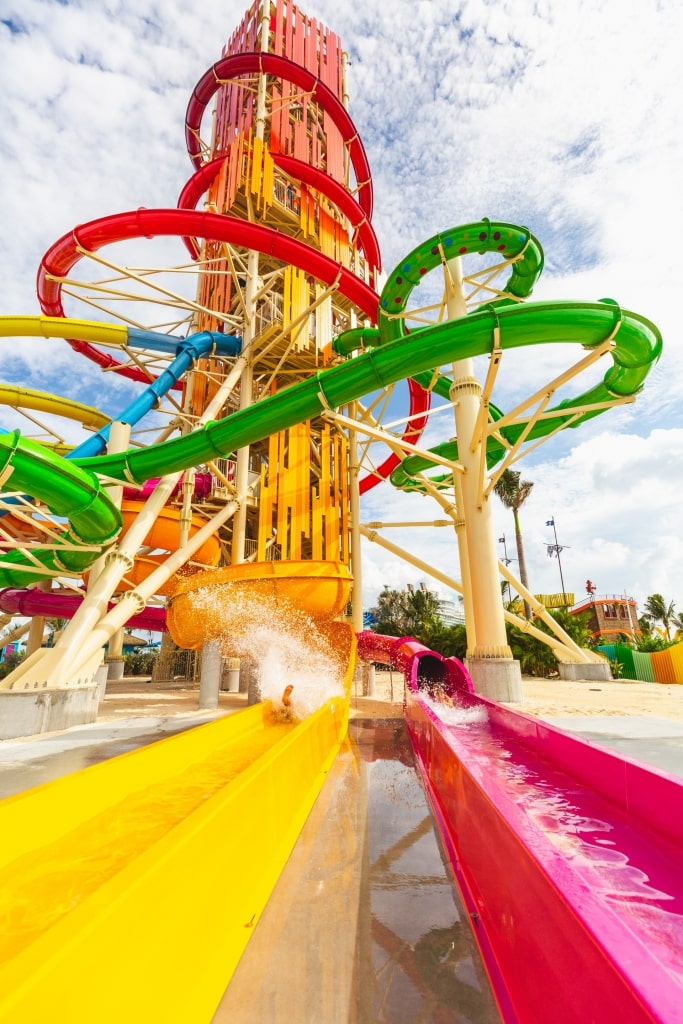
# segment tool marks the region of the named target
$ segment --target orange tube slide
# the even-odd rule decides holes
[[[130,589],[144,580],[167,558],[169,553],[176,551],[180,544],[180,523],[181,513],[179,509],[167,506],[163,508],[152,527],[142,542],[142,546],[160,550],[158,554],[149,554],[136,558],[133,568],[126,574],[119,587],[119,592]],[[216,566],[220,559],[220,544],[218,538],[214,535],[199,548],[193,556],[193,562],[199,562],[203,566]],[[123,501],[121,508],[123,523],[121,538],[130,529],[144,503],[132,501]],[[182,579],[198,570],[193,566],[188,566],[179,573],[172,576],[157,592],[163,595],[174,593]],[[202,517],[194,514],[191,518],[190,537],[207,523]]]

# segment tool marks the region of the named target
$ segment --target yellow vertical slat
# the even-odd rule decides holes
[[[331,344],[332,340],[332,300],[330,295],[317,306],[315,311],[316,329],[316,339],[315,343],[318,351],[326,350]],[[317,285],[316,292],[316,299],[322,291],[322,287]]]
[[[257,561],[265,561],[267,553],[266,548],[266,543],[270,539],[271,531],[271,518],[272,502],[270,492],[270,487],[267,481],[266,465],[262,462],[260,473],[259,502],[258,532],[257,545]]]
[[[293,322],[304,313],[309,304],[308,291],[308,284],[305,273],[297,268],[287,267],[285,271],[285,302],[288,297],[288,304],[285,308],[286,318],[285,322]],[[293,343],[298,351],[308,345],[308,324],[305,319],[292,330]]]
[[[309,304],[308,299],[308,283],[303,270],[297,270],[298,284],[297,291],[298,315],[300,316],[304,312]],[[308,318],[306,317],[301,326],[297,340],[297,348],[300,350],[308,345]]]
[[[345,564],[349,564],[349,508],[348,465],[348,443],[345,435],[340,435],[340,441],[341,459],[340,463],[341,481],[341,499],[340,503],[341,517],[341,542],[342,548],[340,558]]]
[[[251,149],[252,155],[250,182],[250,191],[257,196],[261,193],[261,186],[262,176],[261,172],[263,149],[263,140],[256,135],[252,141],[252,145]]]
[[[289,442],[290,458],[289,462],[291,482],[291,501],[292,505],[291,528],[292,532],[291,551],[292,559],[300,559],[302,553],[301,536],[304,526],[302,512],[302,463],[303,457],[301,424],[291,427],[289,434]]]
[[[285,432],[284,440],[286,444],[286,456],[287,466],[285,470],[281,469],[280,480],[280,487],[284,493],[285,519],[285,528],[287,540],[287,560],[295,557],[294,553],[296,546],[294,539],[294,522],[296,487],[295,463],[296,457],[296,436],[294,431],[291,429]]]
[[[306,186],[302,184],[300,191],[300,201],[299,218],[301,231],[305,235],[309,235],[309,218],[310,220],[309,207],[311,198]]]
[[[270,435],[269,442],[268,465],[262,468],[262,480],[265,480],[265,486],[262,482],[261,500],[259,514],[259,559],[265,558],[265,545],[271,536],[272,530],[273,507],[277,499],[277,469],[278,435]]]
[[[333,478],[333,496],[332,501],[333,505],[334,553],[332,557],[336,560],[340,560],[340,535],[339,524],[341,495],[340,482],[340,447],[339,443],[340,439],[339,435],[335,431],[334,438],[334,447],[333,451],[334,455]]]
[[[309,528],[310,468],[309,424],[306,422],[299,425],[298,431],[299,437],[299,461],[297,469],[297,532],[300,549],[303,540],[309,538]]]
[[[250,128],[247,134],[241,133],[238,138],[237,167],[238,180],[240,184],[247,191],[249,187],[250,176],[251,172],[251,148],[252,132]]]
[[[327,521],[327,514],[329,507],[330,483],[330,428],[325,426],[322,432],[320,453],[321,453],[320,500],[319,518],[322,547],[324,551],[323,558],[330,558],[327,543],[328,539],[327,532],[328,528]]]
[[[312,499],[312,557],[316,560],[323,560],[323,527],[322,500],[320,494],[320,484],[317,489],[313,491],[311,501]]]
[[[263,155],[263,190],[262,192],[264,213],[273,202],[274,180],[274,162],[267,148],[265,148]]]
[[[284,454],[286,442],[286,432],[282,432],[277,435],[278,455],[276,463],[277,481],[277,521],[278,543],[281,547],[282,557],[286,557],[288,542],[287,501],[286,486],[286,470],[284,466]]]
[[[327,435],[325,444],[326,454],[326,483],[324,493],[325,538],[326,560],[336,560],[335,527],[334,493],[334,462],[332,446],[334,442],[328,427],[324,429]]]
[[[287,324],[292,322],[292,267],[288,265],[284,268],[283,281],[283,323]]]

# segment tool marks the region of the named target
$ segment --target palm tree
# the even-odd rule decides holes
[[[671,623],[675,629],[677,634],[683,633],[683,614],[677,613],[671,618]]]
[[[670,626],[674,617],[674,612],[675,602],[672,601],[667,603],[661,594],[656,593],[649,596],[644,603],[644,610],[649,619],[655,622],[660,622],[663,624],[667,639],[670,640]]]
[[[414,636],[422,642],[425,635],[440,624],[440,600],[437,594],[427,589],[421,582],[416,589],[411,583],[403,590],[394,590],[385,585],[378,596],[377,607],[372,610],[373,622],[372,628],[379,633],[398,636]]]
[[[54,646],[56,641],[61,633],[67,625],[69,621],[68,619],[58,618],[51,618],[46,620],[45,624],[48,634],[47,646],[51,647]]]
[[[528,589],[528,580],[523,543],[519,519],[519,510],[529,496],[534,485],[533,482],[520,480],[521,472],[507,469],[502,473],[495,486],[494,490],[504,506],[511,509],[513,513],[520,579],[524,587]],[[531,611],[528,603],[524,602],[525,615],[527,619],[531,619]]]

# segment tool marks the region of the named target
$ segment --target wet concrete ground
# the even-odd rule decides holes
[[[166,737],[212,720],[214,713],[195,713],[165,718],[149,716],[111,723],[102,722],[32,739],[0,742],[0,798],[4,798],[157,741]]]
[[[601,716],[587,715],[586,716],[546,717],[546,721],[562,729],[576,734],[596,744],[610,749],[620,754],[666,772],[683,777],[683,722],[656,716],[608,715]]]

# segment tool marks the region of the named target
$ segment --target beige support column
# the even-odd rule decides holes
[[[215,640],[205,641],[202,647],[202,660],[199,695],[199,709],[217,709],[219,702],[219,692],[221,680],[222,664],[221,646],[219,641]]]
[[[37,615],[32,617],[29,628],[26,646],[26,656],[30,656],[35,651],[41,648],[43,640],[46,617]],[[50,591],[52,583],[51,579],[47,579],[39,582],[34,589],[47,593]]]
[[[235,485],[240,504],[234,520],[231,553],[232,564],[244,563],[245,559],[245,549],[247,514],[246,494],[249,482],[250,451],[248,446],[237,451],[236,458]],[[246,309],[245,328],[243,338],[243,351],[248,350],[254,337],[255,329],[255,296],[258,290],[258,277],[259,257],[257,252],[249,252],[245,301]],[[250,360],[242,371],[240,382],[240,410],[250,406],[253,401],[253,368]]]
[[[521,701],[523,697],[519,662],[514,661],[507,640],[493,524],[489,501],[480,495],[479,482],[482,462],[486,457],[485,445],[474,435],[479,413],[482,388],[474,374],[473,359],[467,358],[453,363],[453,383],[450,394],[454,407],[459,460],[465,471],[461,476],[462,506],[459,510],[464,518],[471,605],[476,641],[474,649],[468,653],[467,665],[477,691],[494,699],[507,702]],[[466,316],[460,258],[448,262],[446,269],[446,291],[449,318]]]
[[[376,696],[376,672],[374,663],[362,663],[362,695],[373,698]]]
[[[463,509],[462,478],[460,474],[454,474],[454,484],[456,499],[456,517],[454,522],[459,551],[463,605],[465,617],[465,623],[468,655],[474,653],[477,643],[476,622],[474,613],[468,548]]]
[[[123,677],[125,668],[123,653],[124,629],[122,628],[114,633],[109,641],[106,662],[108,667],[107,680],[118,680]],[[109,454],[125,452],[128,448],[130,441],[130,425],[119,421],[115,421],[111,423],[109,440],[106,448]],[[113,501],[120,507],[123,496],[123,488],[119,486],[109,486],[107,489]]]

